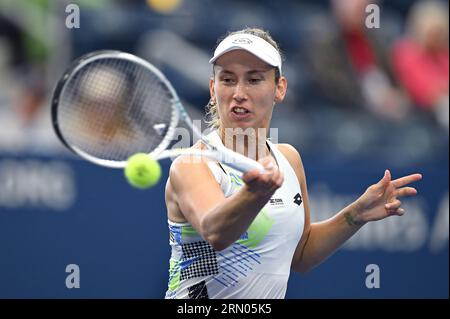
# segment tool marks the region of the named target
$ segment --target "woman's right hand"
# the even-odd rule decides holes
[[[264,166],[264,172],[260,172],[257,170],[251,170],[242,175],[242,180],[245,182],[249,192],[251,192],[261,196],[272,196],[275,191],[282,186],[284,179],[284,174],[279,169],[276,163],[272,157],[268,156],[257,161]]]

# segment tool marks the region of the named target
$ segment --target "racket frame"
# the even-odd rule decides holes
[[[172,158],[181,155],[190,155],[205,156],[223,163],[231,167],[241,171],[247,171],[255,168],[264,172],[262,165],[253,160],[231,150],[222,145],[213,145],[209,139],[193,124],[192,120],[184,108],[175,90],[170,82],[160,70],[147,61],[132,54],[120,51],[110,50],[101,50],[92,52],[82,56],[73,62],[71,66],[67,69],[55,87],[51,102],[51,107],[52,125],[57,136],[61,141],[69,150],[83,158],[95,164],[106,167],[122,169],[126,167],[128,161],[115,161],[98,158],[69,143],[66,139],[58,121],[58,108],[60,97],[64,94],[65,86],[77,73],[81,69],[88,64],[100,59],[109,58],[115,58],[127,60],[138,64],[149,70],[165,85],[171,96],[171,103],[172,115],[169,127],[163,139],[158,146],[151,151],[148,155],[157,160],[165,158]],[[201,139],[206,146],[208,150],[193,150],[192,148],[180,149],[167,149],[173,139],[180,117],[197,138]]]

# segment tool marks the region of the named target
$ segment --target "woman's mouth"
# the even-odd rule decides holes
[[[249,113],[249,112],[246,108],[240,107],[233,107],[232,110],[232,112],[239,114],[245,113]]]
[[[247,109],[242,107],[238,107],[236,106],[231,109],[231,114],[233,119],[237,120],[241,120],[246,119],[251,116],[251,112]]]

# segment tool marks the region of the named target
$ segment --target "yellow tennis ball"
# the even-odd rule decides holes
[[[144,189],[151,187],[158,183],[161,177],[161,168],[158,162],[154,159],[144,153],[137,153],[128,158],[124,173],[127,180],[131,185],[137,188]]]

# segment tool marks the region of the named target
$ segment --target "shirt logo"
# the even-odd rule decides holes
[[[269,201],[270,205],[275,206],[283,206],[284,204],[282,199],[280,198],[271,198]]]
[[[298,205],[299,206],[300,206],[302,202],[302,198],[300,194],[301,193],[297,193],[294,197],[294,203]]]

